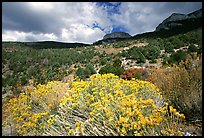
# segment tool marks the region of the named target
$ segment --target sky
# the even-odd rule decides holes
[[[114,32],[124,32],[128,33],[133,36],[134,35],[152,31],[154,31],[159,24],[173,13],[178,13],[187,14],[199,9],[202,8],[202,2],[2,2],[2,41],[20,41],[24,42],[45,41],[74,42],[85,43],[90,44],[94,42],[102,39],[104,35]]]

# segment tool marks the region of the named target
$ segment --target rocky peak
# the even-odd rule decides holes
[[[180,22],[182,21],[194,19],[202,18],[202,9],[200,9],[198,10],[193,12],[189,14],[185,14],[175,13],[172,14],[161,23],[157,26],[155,31],[159,31],[163,29],[164,30],[168,30],[174,27],[183,27],[181,26],[185,25]]]
[[[200,9],[196,11],[189,14],[188,15],[189,18],[201,18],[202,16],[202,9]]]
[[[123,32],[112,32],[114,33],[107,34],[104,36],[102,40],[97,41],[92,44],[94,44],[98,45],[99,44],[104,44],[113,43],[123,39],[131,38],[132,36],[127,33]]]
[[[173,13],[173,14],[163,21],[163,23],[173,21],[184,20],[188,18],[188,15],[176,13]]]
[[[123,32],[112,32],[114,33],[107,34],[103,37],[103,41],[104,39],[115,38],[129,38],[132,36],[127,33]]]

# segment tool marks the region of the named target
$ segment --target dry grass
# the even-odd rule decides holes
[[[191,120],[200,119],[202,120],[202,61],[200,60],[197,65],[195,65],[192,69],[192,62],[190,62],[182,63],[178,66],[175,65],[166,69],[165,68],[161,69],[158,70],[154,69],[151,70],[152,74],[147,78],[147,81],[149,81],[156,85],[162,92],[164,97],[169,100],[169,104],[170,103],[181,112],[184,113],[187,118],[187,119]]]

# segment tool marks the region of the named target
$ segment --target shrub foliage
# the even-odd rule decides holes
[[[122,135],[182,135],[183,133],[179,131],[179,124],[185,117],[184,115],[179,113],[171,105],[169,111],[167,110],[165,101],[164,101],[158,88],[151,83],[133,79],[128,81],[124,80],[113,74],[95,74],[90,77],[90,81],[75,80],[73,83],[69,84],[56,81],[43,85],[39,85],[36,87],[27,89],[26,93],[23,93],[18,97],[11,99],[6,106],[8,116],[3,125],[12,122],[13,127],[17,130],[17,135],[88,135],[95,136],[112,135],[116,136]]]

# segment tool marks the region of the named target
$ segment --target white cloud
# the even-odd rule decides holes
[[[104,34],[112,32],[112,25],[108,18],[106,11],[101,7],[97,7],[96,3],[89,3],[87,2],[83,3],[72,2],[74,3],[69,2],[65,3],[61,2],[52,2],[54,3],[48,2],[29,2],[27,3],[18,3],[21,4],[27,5],[28,10],[25,12],[30,12],[29,16],[25,16],[28,18],[25,18],[26,23],[21,20],[16,19],[16,22],[22,26],[27,26],[27,28],[32,28],[29,30],[33,30],[31,25],[28,24],[31,20],[32,22],[35,20],[35,26],[39,27],[44,32],[40,33],[38,28],[38,35],[34,35],[32,32],[26,32],[21,28],[16,30],[17,32],[12,33],[8,33],[8,29],[6,34],[2,34],[3,40],[9,40],[9,38],[12,40],[26,41],[33,40],[40,40],[44,39],[61,41],[72,42],[77,42],[92,43],[99,39],[102,39]],[[96,24],[101,28],[93,28],[96,27],[92,24]],[[47,34],[53,34],[54,38],[53,39]],[[5,22],[9,22],[9,19],[4,21]],[[17,34],[16,38],[13,34]],[[17,16],[23,16],[22,14]],[[28,19],[32,17],[32,20]],[[30,35],[27,38],[26,35]],[[15,29],[16,27],[11,26]],[[6,30],[3,29],[5,33]],[[15,24],[15,21],[11,21],[14,22]],[[10,32],[13,31],[9,30]],[[18,33],[23,32],[25,33]],[[38,36],[40,37],[37,39]],[[30,40],[25,40],[28,39]]]
[[[201,6],[201,3],[192,2],[122,2],[120,8],[120,13],[122,14],[113,14],[112,18],[115,25],[117,26],[121,26],[126,28],[128,33],[132,35],[134,35],[152,31],[154,31],[159,24],[160,23],[174,12],[187,14],[190,12],[194,12],[192,11],[197,10],[197,7]]]
[[[34,9],[32,10],[41,10],[39,11],[49,10],[49,11],[54,9],[54,8],[56,4],[57,3],[45,2],[29,2],[28,5],[32,8]]]
[[[93,24],[94,23],[98,23],[98,24],[105,32],[109,32],[109,34],[112,30],[111,25],[112,27],[112,25],[108,18],[108,15],[105,10],[101,7],[99,7],[95,4],[97,3],[81,2],[83,3],[71,2],[66,3],[60,2],[56,2],[50,3],[44,2],[42,3],[40,2],[36,4],[34,1],[35,4],[34,5],[38,5],[41,7],[35,6],[32,8],[35,8],[36,12],[39,12],[40,9],[44,9],[45,6],[47,10],[48,11],[43,11],[45,12],[49,11],[53,18],[55,18],[60,21],[61,21],[61,27],[64,28],[69,28],[74,24],[82,24],[87,25],[91,27]],[[29,4],[31,5],[33,6],[33,4]]]
[[[83,24],[73,24],[69,26],[71,27],[69,28],[63,28],[60,36],[57,36],[53,33],[44,33],[46,34],[41,33],[35,34],[31,32],[28,33],[16,31],[4,31],[2,34],[2,40],[5,41],[25,41],[23,42],[32,41],[50,41],[69,42],[75,42],[88,43],[90,44],[96,41],[96,40],[100,40],[105,34],[106,33],[102,31],[98,28],[91,28]]]
[[[28,33],[15,31],[4,31],[4,33],[2,33],[2,40],[5,41],[25,41],[23,42],[30,41],[56,41],[57,39],[57,35],[56,37],[53,33],[49,34],[44,34],[42,33],[38,34],[34,34],[31,32]]]
[[[156,3],[137,2],[133,3],[126,2],[122,3],[121,2],[120,14],[117,14],[113,15],[113,19],[117,26],[125,26],[130,34],[133,35],[149,31],[153,31],[160,22],[162,19],[161,13],[157,13],[155,9],[155,4],[159,9],[159,7],[163,6],[164,3],[159,3],[156,5]]]
[[[80,42],[92,43],[97,40],[101,39],[105,34],[106,33],[102,31],[98,28],[91,28],[83,24],[73,24],[69,27],[71,28],[63,28],[62,31],[61,37],[60,39],[61,41],[76,42],[79,40],[80,40]]]
[[[33,41],[48,40],[52,40],[70,42],[77,42],[92,43],[103,38],[104,33],[111,33],[114,27],[118,28],[122,28],[131,35],[133,35],[155,30],[156,26],[160,23],[166,18],[173,12],[177,12],[182,13],[191,11],[200,5],[201,3],[196,6],[195,3],[181,3],[153,2],[122,2],[119,7],[118,4],[119,3],[112,3],[111,7],[106,4],[99,6],[99,4],[88,2],[20,2],[16,2],[8,3],[4,2],[2,8],[2,29],[3,31],[2,36],[3,40]],[[119,8],[119,12],[111,13],[112,11],[116,10],[113,5],[117,6],[117,10]]]

